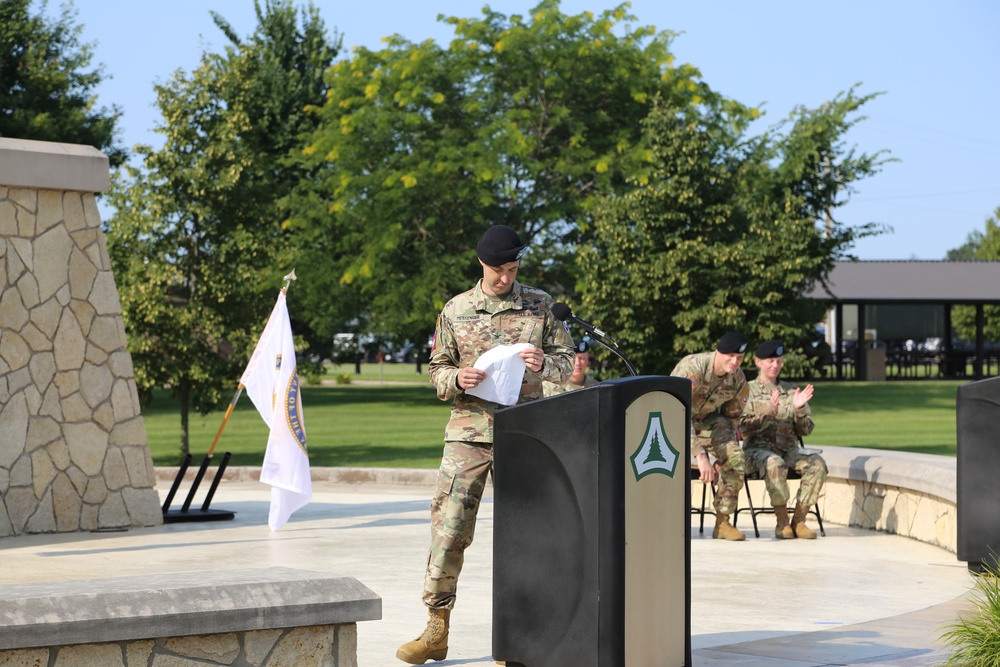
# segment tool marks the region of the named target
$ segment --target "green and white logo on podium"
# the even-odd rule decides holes
[[[636,481],[648,474],[657,473],[664,474],[672,478],[676,470],[679,454],[667,437],[664,429],[661,412],[650,412],[644,436],[636,451],[630,457]]]

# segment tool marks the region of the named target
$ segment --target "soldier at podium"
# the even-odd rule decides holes
[[[737,434],[735,421],[741,416],[749,391],[748,384],[741,366],[747,346],[747,340],[738,332],[727,332],[720,338],[714,351],[689,355],[683,358],[672,371],[671,375],[688,378],[692,384],[692,424],[691,451],[697,462],[702,483],[718,483],[714,504],[717,519],[712,537],[733,541],[744,541],[746,536],[729,522],[737,507],[739,493],[744,483],[744,458]],[[715,457],[715,465],[710,461],[709,453]]]
[[[519,353],[527,366],[517,403],[542,398],[542,381],[561,384],[569,377],[573,364],[573,340],[564,326],[551,315],[552,298],[545,292],[516,282],[520,260],[527,248],[512,228],[495,224],[486,230],[476,247],[483,277],[474,288],[451,299],[441,312],[427,371],[440,399],[452,401],[451,416],[445,431],[445,444],[434,497],[431,502],[431,539],[422,598],[429,611],[429,621],[422,635],[398,648],[397,658],[412,665],[447,658],[450,615],[455,603],[457,584],[464,560],[464,551],[471,544],[482,493],[492,467],[493,415],[499,404],[465,393],[482,383],[487,374],[473,365],[483,353],[500,346],[526,343],[531,346]]]

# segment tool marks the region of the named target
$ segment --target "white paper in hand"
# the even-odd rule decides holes
[[[487,372],[487,377],[478,385],[471,389],[467,389],[465,393],[506,406],[517,404],[526,366],[524,359],[518,356],[520,352],[533,346],[526,343],[512,345],[503,345],[491,349],[476,360],[474,367]]]

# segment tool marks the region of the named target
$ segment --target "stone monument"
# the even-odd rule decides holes
[[[108,158],[93,147],[0,138],[0,344],[0,537],[32,533],[87,531],[162,524],[153,465],[146,438],[120,306],[94,193],[109,188]]]

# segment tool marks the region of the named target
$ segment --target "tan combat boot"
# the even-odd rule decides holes
[[[746,539],[746,535],[734,527],[729,522],[729,516],[725,514],[719,513],[716,516],[716,525],[713,531],[713,538],[719,538],[731,541],[742,541]]]
[[[777,522],[775,533],[776,538],[781,539],[793,539],[795,535],[790,525],[788,513],[786,505],[775,505],[773,507]]]
[[[817,534],[806,526],[805,519],[809,508],[801,503],[797,503],[794,512],[792,520],[792,529],[796,537],[803,539],[817,539]]]
[[[427,626],[419,637],[401,646],[396,653],[397,658],[409,664],[421,665],[430,660],[443,660],[447,657],[448,647],[449,625],[451,610],[429,608],[429,618]]]

